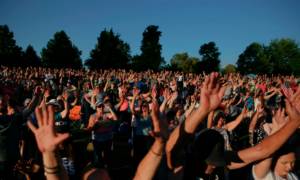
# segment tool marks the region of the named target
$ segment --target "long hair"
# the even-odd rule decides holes
[[[63,141],[62,145],[64,148],[66,152],[68,158],[72,160],[74,164],[76,160],[75,157],[74,149],[73,145],[73,141],[72,137],[69,137],[69,138],[64,141]]]
[[[150,117],[150,110],[148,102],[144,100],[142,100],[142,102],[139,108],[140,108],[139,112],[141,113],[139,114],[141,118],[142,112],[142,106],[145,104],[147,104],[147,110],[148,108],[147,115],[148,120]]]

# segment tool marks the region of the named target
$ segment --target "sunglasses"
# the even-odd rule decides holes
[[[104,108],[104,106],[102,105],[98,106],[96,107],[98,108]]]
[[[146,105],[141,106],[147,108],[149,106]]]

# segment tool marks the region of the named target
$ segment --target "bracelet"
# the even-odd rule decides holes
[[[61,168],[60,165],[57,166],[57,170],[54,171],[54,172],[49,172],[45,170],[45,168],[44,168],[45,174],[54,174],[57,173],[58,171],[60,171]],[[45,167],[45,166],[44,167]]]
[[[56,169],[60,168],[60,165],[58,165],[55,167],[50,167],[52,168],[48,167],[47,168],[44,164],[44,168],[49,169]]]
[[[166,153],[159,154],[155,153],[152,148],[151,146],[151,149],[150,149],[152,153],[158,156],[162,156]]]

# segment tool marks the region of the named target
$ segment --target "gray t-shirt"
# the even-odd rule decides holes
[[[72,88],[64,87],[63,92],[67,92],[69,94],[69,98],[73,98],[75,96],[73,95],[75,90],[77,89],[75,88],[76,89]]]
[[[103,101],[106,95],[107,94],[103,91],[100,92],[100,93],[96,95],[96,102],[100,100]],[[88,93],[88,96],[92,97],[91,98],[91,107],[92,109],[96,109],[95,106],[92,96],[93,96],[93,92],[92,91]]]
[[[156,82],[157,83],[159,82],[155,79],[151,79],[151,83],[150,87],[153,88],[153,86]]]
[[[232,93],[232,89],[231,86],[227,86],[225,91],[224,95],[230,95]]]

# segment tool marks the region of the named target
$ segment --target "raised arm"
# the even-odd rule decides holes
[[[214,110],[212,111],[208,114],[207,125],[207,129],[211,129],[214,125],[213,122],[213,118]]]
[[[112,110],[108,104],[106,104],[105,107],[106,110],[107,108],[110,112],[108,115],[109,118],[115,121],[119,120],[118,119],[117,116],[113,110]]]
[[[173,108],[173,104],[176,99],[178,98],[178,92],[177,91],[173,93],[171,99],[169,106],[169,108]]]
[[[269,99],[270,98],[277,93],[277,90],[273,90],[275,91],[273,92],[269,95],[264,96],[264,99]]]
[[[64,98],[62,98],[64,102],[64,106],[65,108],[61,113],[61,117],[64,118],[68,115],[69,111],[69,106],[67,100],[69,96],[69,94],[65,92],[64,92],[62,96]]]
[[[90,76],[90,80],[92,89],[94,89],[94,84],[93,79],[94,77],[92,76],[94,75]]]
[[[266,175],[270,169],[272,162],[272,157],[274,156],[272,156],[259,162],[254,166],[254,172],[256,177],[260,179],[263,179]],[[271,133],[271,135],[273,134],[281,128],[282,128],[282,126],[286,124],[285,117],[284,118],[285,110],[283,107],[282,112],[280,107],[279,110],[273,114],[273,116],[272,120],[275,127],[273,126]]]
[[[264,108],[260,105],[262,104],[258,104],[257,107],[257,111],[255,115],[253,117],[251,122],[249,126],[249,131],[250,133],[253,132],[254,129],[256,125],[258,118],[258,114],[264,111]]]
[[[194,94],[192,97],[194,100],[190,107],[189,108],[185,113],[185,117],[188,118],[190,114],[191,114],[195,107],[197,100],[196,102],[196,98]]]
[[[27,123],[32,132],[34,133],[39,150],[43,156],[43,161],[45,173],[47,180],[68,180],[69,178],[66,170],[61,160],[60,154],[58,148],[59,144],[60,144],[70,136],[69,133],[65,133],[59,136],[56,136],[54,130],[54,108],[52,105],[48,105],[48,110],[45,104],[41,109],[37,107],[35,111],[38,123],[39,128],[37,129],[29,120]],[[42,108],[42,113],[41,111]]]
[[[165,112],[165,108],[167,103],[171,97],[171,96],[170,92],[168,88],[166,88],[164,92],[164,100],[160,107],[160,112],[163,113]]]
[[[141,90],[135,89],[133,89],[133,96],[132,101],[130,105],[130,109],[132,113],[132,114],[137,115],[137,111],[136,113],[134,106],[135,104],[135,100],[138,95],[140,91]]]
[[[201,102],[200,107],[196,109],[192,115],[191,115],[176,128],[171,135],[167,143],[166,147],[166,151],[168,167],[171,169],[179,167],[182,167],[183,163],[183,153],[182,149],[189,140],[194,133],[199,124],[200,124],[210,111],[215,110],[220,104],[226,89],[224,86],[220,90],[219,77],[219,73],[211,73],[211,76],[206,78],[203,86],[201,92]]]
[[[226,159],[231,159],[231,161],[227,167],[230,169],[235,169],[243,167],[248,164],[258,160],[264,159],[269,157],[284,144],[300,125],[300,101],[299,103],[300,96],[300,92],[296,92],[291,98],[290,101],[285,98],[286,107],[286,111],[290,119],[282,128],[270,136],[266,138],[257,145],[237,152],[231,151],[225,152]],[[276,121],[277,125],[274,124],[273,127],[279,127],[281,124],[281,122],[277,122]]]
[[[152,180],[165,152],[165,144],[169,137],[169,132],[167,120],[165,114],[161,115],[157,101],[153,101],[152,104],[152,117],[154,128],[154,130],[149,132],[150,135],[155,138],[155,141],[152,146],[151,149],[139,164],[134,180]]]
[[[25,121],[27,120],[29,116],[33,113],[35,109],[38,105],[39,101],[39,97],[41,96],[41,91],[40,86],[37,86],[34,92],[34,96],[30,104],[29,103],[29,107],[22,111],[22,120]]]
[[[242,112],[236,119],[236,120],[229,123],[225,124],[225,128],[229,131],[231,131],[237,127],[243,119],[245,114],[247,113],[248,109],[248,102],[246,102],[244,106],[244,108]]]

